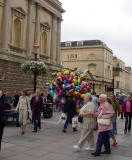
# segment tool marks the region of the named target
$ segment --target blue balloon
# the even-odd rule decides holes
[[[75,91],[80,92],[81,88],[78,86],[76,86],[75,89]]]
[[[70,84],[66,86],[66,89],[70,89],[72,86],[72,84]]]

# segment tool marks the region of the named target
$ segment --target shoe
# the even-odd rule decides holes
[[[63,129],[62,132],[65,133],[66,133],[66,129]]]
[[[73,132],[77,132],[77,129],[75,128],[73,128]]]
[[[34,132],[34,133],[38,131],[36,130],[31,131]]]
[[[20,127],[20,124],[18,123],[16,123],[16,127]]]
[[[105,152],[101,152],[101,154],[111,154],[111,151],[103,151]]]
[[[85,147],[85,150],[90,151],[94,151],[96,149],[94,148],[87,147],[86,149]]]
[[[81,149],[78,145],[74,145],[73,148],[74,149],[79,152],[81,151]]]
[[[129,129],[128,133],[130,134],[131,131]]]
[[[95,157],[99,156],[101,155],[95,152],[90,154],[93,155]]]
[[[23,131],[22,130],[21,135],[24,135],[26,133]]]
[[[118,143],[117,142],[112,144],[113,148],[115,145],[116,147]]]

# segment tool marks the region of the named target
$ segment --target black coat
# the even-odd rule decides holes
[[[66,113],[72,116],[72,117],[76,115],[77,114],[76,111],[76,105],[75,101],[74,101],[72,96],[67,96],[66,99],[66,103],[64,105],[64,110],[63,108],[64,113]]]
[[[35,95],[34,97],[32,97],[30,105],[31,105],[31,110],[35,112],[42,112],[43,108],[43,98],[40,96],[39,95],[38,103],[37,105],[35,101],[36,99]]]
[[[6,117],[4,103],[4,94],[0,99],[0,126],[6,123]]]

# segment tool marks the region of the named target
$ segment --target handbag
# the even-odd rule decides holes
[[[97,123],[102,125],[106,125],[106,126],[110,125],[110,121],[111,123],[110,118],[97,118]],[[102,114],[102,110],[103,112],[104,107],[103,107],[99,115],[100,117]]]
[[[74,116],[72,119],[72,127],[75,128],[78,126],[78,117]]]

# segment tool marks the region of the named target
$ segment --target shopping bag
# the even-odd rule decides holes
[[[66,114],[64,113],[62,113],[60,117],[60,122],[59,120],[60,124],[63,124],[64,126],[66,119]]]
[[[77,118],[76,116],[72,118],[72,127],[75,128],[78,126],[78,116]]]

